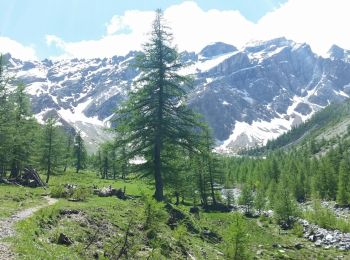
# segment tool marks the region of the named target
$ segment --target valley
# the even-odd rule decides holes
[[[350,51],[337,45],[350,46],[343,36],[346,27],[336,19],[327,19],[327,25],[318,31],[328,14],[319,19],[317,15],[342,3],[323,5],[327,0],[317,2],[318,9],[302,23],[305,1],[295,0],[271,0],[259,17],[245,19],[242,7],[229,7],[219,0],[214,3],[224,9],[212,9],[201,1],[188,1],[178,4],[162,1],[165,10],[147,11],[149,7],[131,1],[110,5],[109,0],[96,4],[75,0],[73,6],[66,1],[50,1],[50,5],[38,6],[39,1],[32,1],[29,9],[24,1],[14,1],[11,6],[1,3],[0,18],[6,33],[12,32],[26,41],[24,45],[0,34],[0,259],[152,259],[156,260],[169,259],[350,259]],[[25,21],[33,26],[29,30],[20,18],[12,22],[11,30],[5,30],[12,13],[25,17],[27,12],[32,16]],[[259,1],[254,1],[255,9],[244,1],[247,10],[260,10]],[[39,27],[32,22],[43,16]]]

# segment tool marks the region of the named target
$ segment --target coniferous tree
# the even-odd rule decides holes
[[[235,214],[232,218],[232,224],[228,227],[225,238],[226,245],[225,248],[225,255],[226,259],[231,259],[236,260],[247,259],[247,254],[246,250],[247,246],[247,229],[245,225],[244,220],[239,214]]]
[[[73,149],[74,137],[72,133],[68,133],[66,140],[66,147],[64,153],[64,168],[63,170],[65,173],[68,167],[71,163],[72,159]]]
[[[9,156],[9,151],[11,151],[12,144],[13,138],[12,139],[13,131],[12,119],[13,117],[13,107],[9,99],[10,95],[8,88],[9,77],[7,76],[5,62],[3,57],[0,53],[0,178],[6,173],[6,169],[10,159]]]
[[[74,147],[73,151],[74,155],[76,172],[77,173],[81,170],[85,168],[86,163],[87,155],[83,139],[82,138],[81,133],[82,132],[78,131],[75,137],[74,142]]]
[[[19,83],[16,87],[16,89],[10,99],[14,106],[14,110],[12,138],[11,157],[11,177],[16,178],[18,177],[26,164],[31,165],[34,163],[31,160],[37,137],[36,133],[38,133],[37,129],[38,127],[37,123],[32,116],[30,108],[30,104],[29,99],[25,93],[25,84]]]
[[[130,93],[129,100],[117,111],[117,130],[127,131],[127,136],[118,141],[120,146],[128,147],[127,152],[130,159],[136,156],[142,156],[146,161],[143,165],[145,170],[154,175],[155,185],[155,199],[161,202],[164,198],[163,188],[164,189],[163,177],[168,158],[166,156],[166,151],[167,147],[178,146],[191,149],[195,134],[194,129],[197,124],[193,112],[187,107],[185,99],[189,81],[186,77],[180,76],[177,72],[182,66],[177,52],[171,45],[171,41],[172,37],[167,26],[165,24],[162,12],[157,10],[155,19],[153,23],[150,40],[144,47],[144,54],[139,56],[136,66],[141,71],[141,75],[138,81],[139,87]]]
[[[57,128],[56,124],[57,122],[54,118],[50,117],[47,121],[44,127],[43,135],[42,139],[41,160],[41,165],[46,172],[46,182],[47,184],[52,173],[58,171],[58,169],[62,164],[62,159],[63,147],[61,144],[61,139],[63,136],[59,134],[58,126]]]
[[[210,194],[214,208],[217,204],[216,195],[215,196],[216,190],[215,184],[219,183],[218,179],[223,175],[220,168],[219,161],[216,157],[213,152],[214,146],[214,142],[212,139],[209,128],[207,126],[204,132],[204,148],[203,155],[206,166],[207,179],[209,186]]]
[[[251,208],[253,205],[254,199],[251,187],[249,185],[245,184],[242,189],[241,194],[239,198],[239,204],[247,206],[246,207],[246,214],[250,214]]]
[[[294,218],[294,217],[298,216],[298,212],[295,200],[291,195],[291,193],[288,188],[288,187],[284,181],[281,181],[278,186],[274,200],[273,208],[275,213],[276,218],[279,224],[282,224],[289,228],[293,224]]]
[[[266,202],[266,196],[264,190],[262,188],[258,188],[254,198],[254,207],[258,210],[259,214],[260,214],[263,209],[265,208]]]
[[[344,159],[340,162],[339,173],[338,183],[337,194],[337,202],[341,205],[348,205],[349,203],[350,188],[349,181],[349,177],[350,167],[348,159]]]

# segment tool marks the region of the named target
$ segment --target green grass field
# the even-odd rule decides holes
[[[16,224],[17,235],[9,240],[20,259],[116,259],[120,254],[122,259],[157,259],[188,259],[192,257],[199,259],[227,259],[234,248],[233,236],[237,232],[235,224],[239,221],[245,259],[334,259],[342,256],[350,258],[349,252],[340,252],[333,249],[328,250],[316,247],[311,243],[300,237],[295,230],[281,232],[278,227],[271,219],[257,218],[247,218],[235,213],[208,213],[200,211],[199,218],[190,215],[188,206],[174,207],[185,215],[186,219],[178,219],[173,227],[168,224],[171,215],[165,208],[165,204],[155,202],[150,198],[152,193],[151,187],[142,180],[123,181],[119,180],[102,180],[93,173],[83,172],[78,174],[70,172],[64,175],[53,176],[48,191],[41,188],[32,189],[12,186],[0,186],[1,218],[6,217],[19,210],[46,202],[42,195],[50,192],[67,183],[76,184],[85,191],[84,201],[72,201],[62,198],[54,205],[46,207],[37,212],[31,217]],[[125,188],[128,195],[133,195],[132,199],[122,200],[115,197],[99,197],[91,193],[93,184],[99,187],[111,185],[116,188]],[[72,245],[65,245],[59,244],[60,233],[66,235],[71,241]],[[297,243],[302,243],[302,250],[295,247]]]

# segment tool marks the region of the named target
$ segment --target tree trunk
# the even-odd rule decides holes
[[[162,201],[164,200],[163,189],[163,182],[161,174],[161,168],[160,149],[160,141],[158,137],[157,139],[154,150],[154,167],[155,187],[155,192],[154,196],[157,201]]]
[[[213,204],[215,207],[217,204],[215,196],[214,184],[212,168],[211,163],[211,159],[209,158],[208,164],[208,168],[210,180],[211,195]]]
[[[179,196],[180,196],[179,192],[176,191],[175,193],[176,201],[175,205],[179,205],[180,201],[179,200]]]
[[[52,129],[50,129],[49,136],[49,148],[47,158],[48,162],[47,167],[47,174],[46,183],[48,184],[51,172],[51,164],[52,148]]]

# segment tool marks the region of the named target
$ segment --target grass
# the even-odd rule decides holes
[[[16,224],[17,236],[11,240],[14,249],[21,259],[92,259],[98,257],[102,259],[116,258],[126,247],[129,259],[186,259],[192,256],[198,259],[228,259],[228,249],[233,247],[234,234],[238,232],[234,225],[238,218],[242,226],[243,244],[246,259],[251,259],[255,257],[259,259],[333,259],[339,256],[349,256],[349,252],[340,252],[333,249],[328,250],[316,247],[310,242],[300,237],[300,230],[281,231],[275,223],[269,218],[247,218],[237,214],[231,213],[200,212],[199,218],[190,215],[188,206],[173,206],[174,211],[181,213],[185,218],[176,220],[175,226],[169,226],[168,222],[171,216],[164,203],[158,203],[151,199],[152,190],[150,186],[141,180],[124,181],[118,180],[103,180],[96,177],[94,173],[88,172],[76,174],[71,171],[64,175],[52,176],[49,191],[53,191],[67,183],[76,184],[83,189],[90,189],[94,185],[101,187],[110,185],[115,188],[125,188],[128,195],[135,195],[134,199],[120,200],[115,197],[98,197],[89,192],[84,201],[70,201],[66,199],[60,199],[55,205],[41,209],[31,217]],[[18,209],[20,203],[13,200],[17,194],[22,194],[25,207],[44,201],[41,197],[42,189],[28,189],[17,187],[1,186],[1,197],[5,202],[2,206],[14,211]],[[62,232],[74,242],[70,246],[58,244],[59,237]],[[304,247],[298,251],[295,247],[295,243],[302,243]],[[214,238],[203,236],[204,232],[209,232]],[[9,194],[6,198],[4,193]]]
[[[20,209],[23,209],[39,205],[39,204],[47,202],[42,199],[42,195],[45,195],[47,191],[42,188],[35,189],[31,188],[15,186],[0,184],[0,219],[5,218],[10,216]]]

